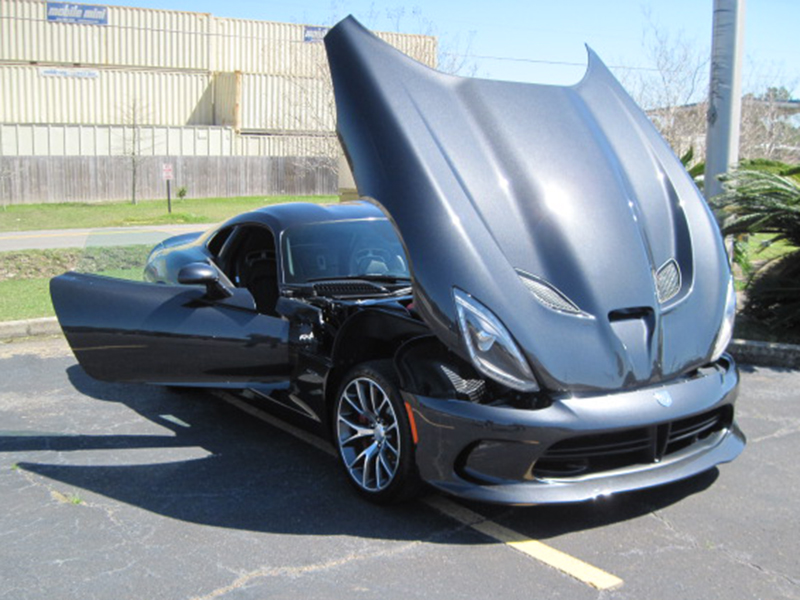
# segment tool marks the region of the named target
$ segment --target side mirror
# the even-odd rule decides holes
[[[206,289],[206,297],[213,300],[223,299],[232,296],[232,292],[220,282],[219,273],[215,267],[206,263],[196,262],[185,266],[178,272],[178,283],[188,285],[205,285]]]

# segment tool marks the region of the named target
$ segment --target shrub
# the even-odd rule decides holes
[[[774,329],[800,330],[800,185],[794,175],[798,168],[774,164],[758,166],[759,170],[741,169],[722,177],[725,191],[712,202],[722,221],[723,233],[737,238],[735,254],[745,273],[752,272],[748,282],[745,312]],[[787,251],[764,263],[757,269],[751,269],[753,256],[748,255],[742,244],[742,237],[751,234],[764,234],[762,249],[783,241]]]

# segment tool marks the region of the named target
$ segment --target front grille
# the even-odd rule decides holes
[[[350,296],[373,295],[387,292],[384,287],[364,281],[359,281],[355,282],[335,282],[317,283],[313,286],[315,293],[319,296],[330,296],[334,297],[341,296]]]
[[[581,436],[556,443],[536,462],[533,471],[534,476],[541,479],[576,477],[639,465],[656,463],[730,426],[732,422],[732,407],[727,406],[699,415],[648,427],[594,435]]]

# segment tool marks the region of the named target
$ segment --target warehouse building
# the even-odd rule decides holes
[[[0,5],[0,196],[4,205],[37,202],[71,202],[164,197],[164,165],[171,165],[173,187],[186,186],[191,197],[285,194],[336,194],[340,151],[335,134],[335,110],[322,39],[327,27],[221,18],[209,14],[34,0],[1,0]],[[379,36],[422,63],[436,66],[436,39],[430,36],[379,32]]]

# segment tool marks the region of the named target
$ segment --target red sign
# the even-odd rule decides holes
[[[166,181],[174,179],[173,172],[173,165],[170,163],[162,163],[162,178]]]

